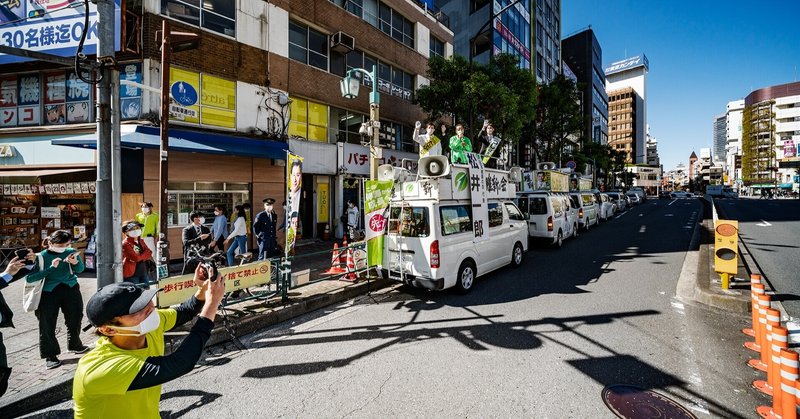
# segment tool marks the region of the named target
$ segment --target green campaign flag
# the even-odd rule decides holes
[[[384,215],[385,209],[389,204],[391,197],[391,193],[394,182],[389,181],[367,180],[365,189],[366,193],[365,198],[365,238],[367,242],[367,248],[368,266],[375,266],[381,263],[383,252],[383,242],[386,223],[388,221]]]

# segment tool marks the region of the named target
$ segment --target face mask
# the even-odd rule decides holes
[[[269,206],[265,206],[266,211],[271,212],[273,210],[273,206],[271,205],[267,205]]]
[[[58,254],[65,252],[67,249],[67,247],[57,247],[51,246],[47,249],[50,251],[56,253],[60,253]]]
[[[134,230],[128,232],[127,235],[132,238],[137,238],[141,236],[142,232],[141,230]]]
[[[146,334],[155,330],[159,327],[160,323],[160,318],[158,314],[157,310],[153,310],[149,316],[139,324],[135,326],[128,327],[118,326],[108,326],[114,329],[119,331],[123,331],[136,332],[133,334],[124,333],[120,335],[131,336],[141,336]]]
[[[148,207],[144,207],[143,206],[142,211],[145,214],[149,214],[150,212],[150,208]]]
[[[221,212],[217,211],[214,212],[214,213],[216,216],[221,215]]]
[[[201,224],[205,224],[205,219],[204,217],[200,217],[199,219],[199,223]]]

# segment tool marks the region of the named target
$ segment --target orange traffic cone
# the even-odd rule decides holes
[[[756,352],[760,352],[766,339],[765,334],[767,321],[766,320],[766,311],[770,306],[770,295],[762,294],[758,296],[758,322],[756,325],[756,334],[754,342],[745,342],[743,346]]]
[[[765,293],[765,288],[761,281],[760,275],[756,274],[751,274],[751,314],[752,320],[751,327],[742,329],[742,333],[748,336],[753,337],[757,336],[755,332],[757,320],[757,310],[758,304],[757,295]]]
[[[760,354],[760,359],[753,359],[747,362],[749,366],[759,371],[768,372],[771,363],[772,355],[772,347],[775,343],[773,340],[773,329],[780,326],[780,310],[769,308],[767,311],[767,322],[765,334],[763,336],[764,340],[764,344],[762,344]]]
[[[785,349],[781,349],[780,356],[780,373],[776,378],[775,382],[780,384],[776,387],[773,396],[773,406],[759,406],[756,410],[759,415],[764,418],[796,419],[796,383],[798,376],[798,353]]]
[[[753,381],[752,386],[763,393],[773,397],[775,388],[779,388],[780,362],[780,350],[788,348],[788,330],[780,326],[771,327],[770,346],[770,360],[767,373],[767,379]]]
[[[355,268],[355,264],[354,262],[352,249],[348,248],[347,253],[347,264],[346,262],[347,273],[342,279],[346,281],[355,282],[358,278],[356,274]]]
[[[334,247],[332,252],[331,267],[329,270],[324,272],[325,274],[336,275],[341,274],[346,272],[341,266],[340,260],[339,260],[341,251],[340,253],[338,246],[338,243],[334,243]]]

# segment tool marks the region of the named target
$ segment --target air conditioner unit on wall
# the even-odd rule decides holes
[[[345,33],[340,31],[335,33],[331,35],[330,40],[330,46],[332,50],[340,53],[345,54],[355,49],[355,41],[353,37]]]

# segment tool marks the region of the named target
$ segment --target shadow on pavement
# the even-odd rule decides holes
[[[175,390],[162,394],[161,401],[173,398],[183,398],[196,397],[200,399],[198,400],[187,407],[176,412],[168,411],[164,411],[160,412],[162,418],[178,418],[183,416],[195,409],[213,402],[222,396],[220,393],[211,393],[198,390]]]

